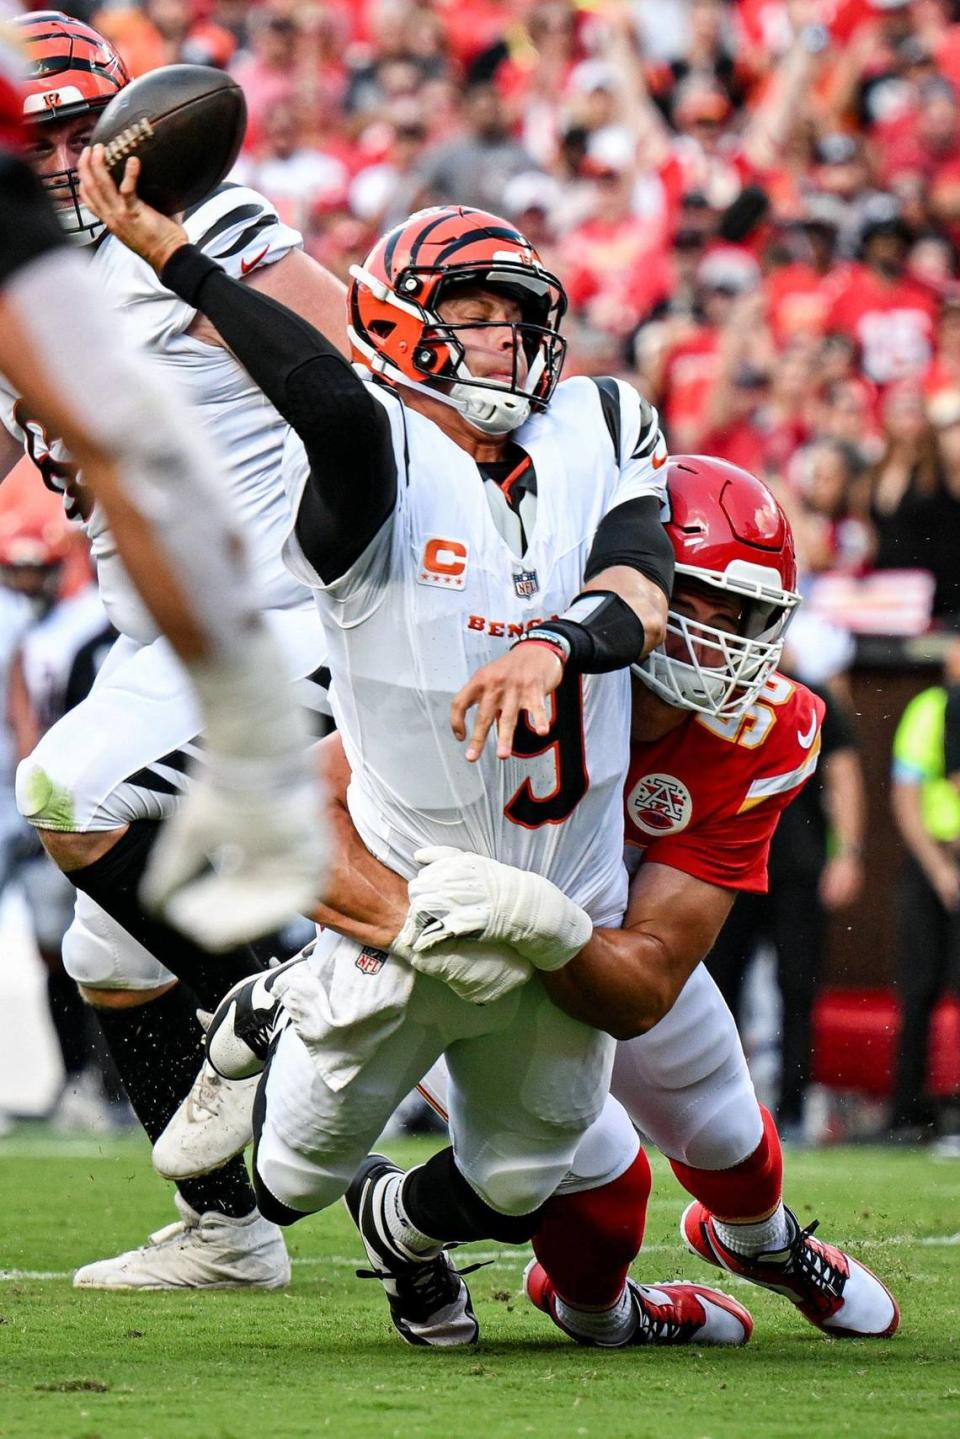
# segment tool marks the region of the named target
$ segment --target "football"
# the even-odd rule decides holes
[[[91,136],[91,144],[104,144],[106,162],[115,182],[120,183],[127,158],[137,155],[142,166],[137,192],[146,203],[168,216],[181,211],[208,195],[232,168],[240,149],[246,128],[246,103],[240,87],[226,73],[205,66],[180,64],[151,71],[128,84],[104,109]]]

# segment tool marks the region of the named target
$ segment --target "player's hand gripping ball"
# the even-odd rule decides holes
[[[240,87],[226,73],[200,65],[172,65],[146,73],[121,90],[102,112],[89,144],[104,144],[106,166],[119,186],[128,157],[137,157],[141,164],[136,193],[147,205],[167,216],[182,211],[207,196],[231,170],[241,147],[246,127],[246,103]]]

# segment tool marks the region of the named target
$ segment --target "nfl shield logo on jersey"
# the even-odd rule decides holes
[[[365,974],[373,976],[378,974],[383,967],[388,957],[386,952],[370,946],[365,946],[355,960],[355,966]]]
[[[539,586],[537,574],[535,570],[517,572],[513,575],[516,595],[521,598],[529,598],[538,592]]]

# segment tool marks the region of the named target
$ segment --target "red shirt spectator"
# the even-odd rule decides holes
[[[923,376],[933,356],[933,339],[939,307],[938,299],[928,287],[909,276],[906,267],[913,235],[888,199],[883,209],[875,207],[862,232],[863,263],[852,264],[827,316],[827,328],[851,335],[860,346],[862,371],[872,381],[883,386],[900,379]]]

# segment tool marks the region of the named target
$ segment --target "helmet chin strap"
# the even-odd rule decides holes
[[[387,361],[371,346],[362,340],[352,326],[348,326],[348,334],[355,347],[368,358],[370,369],[398,384],[445,404],[454,409],[479,433],[493,437],[509,434],[523,424],[530,414],[531,405],[528,399],[497,389],[460,385],[454,382],[449,392],[445,392],[428,384],[413,380]],[[364,371],[368,367],[361,364],[360,369]]]

